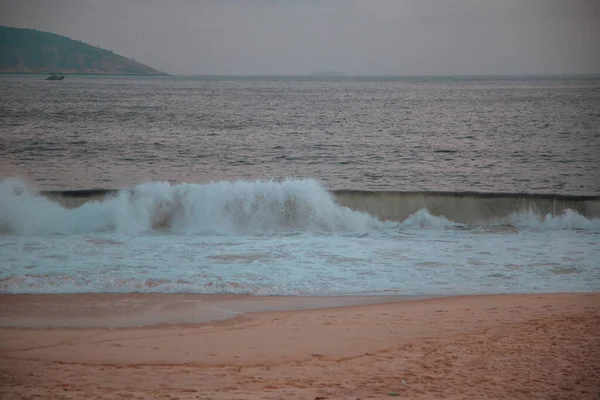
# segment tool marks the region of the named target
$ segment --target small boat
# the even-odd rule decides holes
[[[46,80],[64,80],[65,76],[64,75],[60,75],[60,76],[54,73],[53,73],[48,77],[47,76]]]

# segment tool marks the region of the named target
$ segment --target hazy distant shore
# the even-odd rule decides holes
[[[121,73],[101,73],[69,72],[60,72],[59,75],[72,76],[104,76],[108,77],[129,76],[147,76],[166,77],[171,75],[164,73],[133,73],[129,74]],[[44,72],[14,72],[0,71],[0,75],[14,75],[37,76],[48,76],[51,72],[46,73]]]
[[[157,76],[177,78],[204,79],[213,79],[217,80],[228,79],[325,79],[329,78],[355,80],[369,79],[374,80],[434,80],[438,79],[442,80],[446,79],[459,80],[519,80],[523,79],[530,80],[575,79],[600,79],[600,74],[563,74],[531,75],[505,75],[501,74],[495,75],[405,75],[401,74],[395,75],[369,75],[361,74],[333,75],[269,74],[260,75],[258,74],[238,74],[234,75],[226,74],[173,74],[161,72],[162,73],[122,73],[68,72],[59,72],[63,75],[76,76],[104,76],[108,77],[121,76]],[[0,75],[47,75],[52,72],[0,71]]]

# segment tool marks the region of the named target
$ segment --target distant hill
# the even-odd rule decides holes
[[[21,73],[50,73],[105,74],[121,74],[168,75],[131,59],[125,58],[110,51],[59,35],[30,29],[24,29],[0,26],[0,72]]]

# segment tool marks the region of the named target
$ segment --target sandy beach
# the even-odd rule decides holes
[[[364,304],[375,301],[371,298],[261,298],[159,295],[80,295],[0,296],[0,324],[26,327],[0,328],[0,399],[361,399],[398,397],[416,399],[442,398],[461,399],[599,399],[600,391],[600,294],[544,294],[540,295],[501,295],[419,299],[385,297],[382,304]],[[152,323],[160,325],[134,326]]]

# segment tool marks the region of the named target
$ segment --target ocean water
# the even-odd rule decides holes
[[[63,82],[47,82],[36,76],[3,76],[0,85],[0,293],[56,293],[139,292],[238,293],[255,295],[422,294],[522,293],[600,290],[600,78],[454,78],[152,77],[69,77]]]

